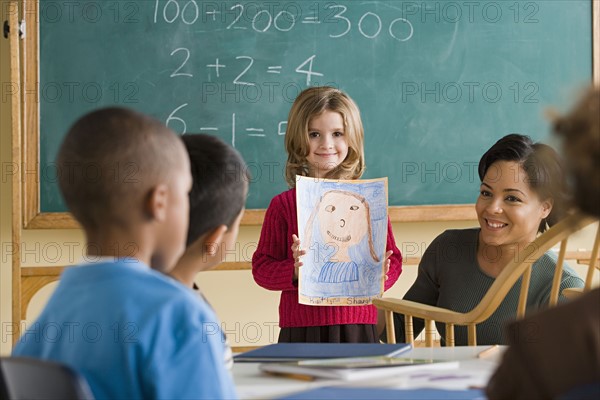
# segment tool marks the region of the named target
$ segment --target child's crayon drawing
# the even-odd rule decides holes
[[[362,305],[369,304],[383,293],[384,274],[383,265],[387,233],[387,179],[345,181],[341,180],[328,180],[299,177],[296,186],[299,234],[302,248],[306,250],[299,276],[299,300],[301,304],[320,305]]]

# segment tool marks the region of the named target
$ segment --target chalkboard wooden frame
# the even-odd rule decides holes
[[[52,213],[40,211],[40,158],[39,154],[40,132],[39,125],[40,117],[38,85],[39,75],[39,7],[38,0],[20,0],[20,6],[26,22],[27,32],[21,48],[21,57],[23,64],[20,81],[21,87],[21,115],[12,117],[20,119],[23,135],[21,154],[22,159],[17,164],[21,166],[22,192],[22,227],[26,229],[79,229],[79,225],[69,213],[65,212]],[[392,222],[421,222],[469,220],[477,219],[473,204],[452,205],[389,206],[389,214]],[[600,29],[599,25],[600,15],[600,6],[597,1],[592,1],[593,82],[600,83]],[[262,225],[265,209],[247,209],[241,225]]]

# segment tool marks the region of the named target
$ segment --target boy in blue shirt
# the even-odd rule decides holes
[[[87,114],[75,123],[65,137],[57,158],[60,188],[69,209],[85,231],[87,254],[82,264],[65,271],[58,286],[39,318],[21,337],[12,354],[47,359],[65,363],[81,373],[87,380],[96,398],[178,398],[236,398],[231,375],[223,366],[223,348],[219,337],[213,334],[216,317],[210,308],[179,283],[166,276],[184,250],[188,219],[188,193],[192,185],[189,160],[181,140],[159,121],[136,112],[119,108],[107,108]]]
[[[223,261],[228,250],[234,249],[247,194],[249,178],[246,165],[238,152],[221,140],[213,136],[195,134],[182,137],[190,158],[193,186],[190,195],[189,225],[187,239],[187,249],[170,274],[188,287],[194,289],[202,299],[206,301],[193,280],[198,273],[213,268]],[[230,347],[223,337],[225,351],[224,362],[227,368],[231,368],[233,364]]]

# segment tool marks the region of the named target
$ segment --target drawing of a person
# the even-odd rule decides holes
[[[331,246],[336,250],[321,268],[317,280],[321,283],[333,283],[354,282],[359,280],[359,266],[351,257],[349,251],[351,247],[359,244],[368,234],[368,249],[371,257],[375,262],[379,262],[379,258],[376,254],[373,241],[369,204],[363,196],[349,191],[339,190],[332,190],[323,194],[319,202],[315,207],[307,224],[306,235],[310,244],[310,235],[312,231],[315,217],[318,221],[318,227],[324,244]]]

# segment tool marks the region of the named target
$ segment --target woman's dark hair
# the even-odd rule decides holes
[[[497,161],[510,161],[519,163],[527,175],[530,188],[543,200],[553,199],[553,207],[548,217],[541,221],[538,232],[544,232],[548,227],[553,225],[563,218],[568,200],[568,189],[562,161],[556,151],[550,146],[540,143],[534,143],[529,136],[517,134],[509,134],[496,142],[481,158],[478,169],[479,176],[482,181],[489,168]]]

